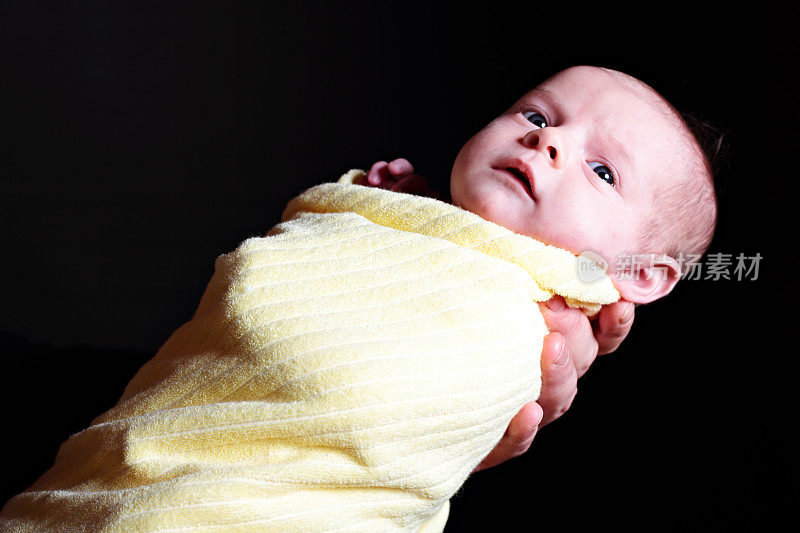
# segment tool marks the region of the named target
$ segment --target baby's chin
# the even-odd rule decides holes
[[[570,231],[562,224],[558,224],[554,228],[552,213],[548,214],[545,206],[539,205],[532,199],[525,196],[515,189],[513,184],[499,180],[493,175],[482,176],[478,174],[468,179],[462,179],[454,174],[455,179],[451,179],[451,198],[454,205],[471,212],[486,220],[543,243],[566,250],[577,256],[585,253],[610,266],[609,258],[614,256],[606,250],[598,250],[581,241],[580,231]]]
[[[498,224],[518,233],[523,233],[525,218],[531,216],[536,208],[532,200],[524,198],[505,184],[488,179],[457,182],[451,181],[451,197],[453,204],[480,216],[486,220]]]

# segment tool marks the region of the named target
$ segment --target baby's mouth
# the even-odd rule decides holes
[[[509,172],[515,176],[519,180],[520,180],[525,187],[531,197],[533,197],[533,191],[532,191],[529,178],[520,170],[512,167],[508,167],[504,169]]]

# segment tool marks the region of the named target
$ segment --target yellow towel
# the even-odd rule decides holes
[[[362,172],[352,170],[337,182],[314,187],[288,203],[281,222],[264,237],[247,239],[232,253],[218,257],[213,276],[192,319],[177,330],[127,386],[119,403],[61,446],[53,467],[25,492],[8,501],[0,516],[0,530],[182,531],[189,529],[260,531],[441,531],[447,518],[448,501],[479,462],[498,442],[511,418],[526,403],[537,398],[540,386],[540,353],[546,328],[537,303],[558,294],[590,314],[620,297],[607,277],[590,284],[579,281],[575,255],[514,233],[442,201],[351,184]]]

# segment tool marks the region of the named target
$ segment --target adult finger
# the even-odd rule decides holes
[[[577,372],[577,376],[581,377],[588,369],[594,361],[598,352],[598,344],[591,323],[582,311],[568,307],[560,296],[556,296],[540,307],[549,331],[555,331],[560,333],[564,336],[569,353]]]
[[[537,402],[543,410],[543,417],[540,426],[544,426],[562,416],[569,408],[577,392],[577,382],[578,376],[566,339],[561,333],[553,332],[544,337],[541,362],[542,374],[542,388]]]
[[[388,169],[391,175],[396,176],[400,176],[413,173],[414,169],[410,162],[404,158],[398,158],[388,163]]]
[[[532,443],[542,419],[543,413],[542,408],[535,402],[530,402],[524,406],[510,422],[504,435],[495,447],[472,472],[476,472],[496,465],[526,452]]]
[[[627,336],[633,324],[635,309],[635,304],[624,300],[620,300],[616,303],[604,306],[593,326],[594,333],[598,343],[598,354],[601,355],[610,353],[615,351]]]

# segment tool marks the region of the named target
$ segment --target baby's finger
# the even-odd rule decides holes
[[[627,336],[633,324],[635,309],[635,304],[621,300],[613,304],[604,306],[600,312],[593,328],[598,344],[598,355],[607,354],[615,351]]]
[[[392,188],[393,191],[404,192],[411,194],[421,195],[427,191],[427,180],[422,176],[416,174],[412,174],[399,178],[397,182]]]
[[[369,185],[376,186],[380,185],[384,178],[388,177],[388,163],[385,161],[379,161],[374,163],[367,174],[367,180]]]
[[[526,452],[532,443],[542,419],[543,413],[542,409],[536,402],[530,402],[524,406],[511,421],[504,435],[495,447],[472,472],[476,472],[496,465]]]
[[[542,353],[541,363],[542,371],[542,390],[537,401],[544,411],[541,427],[557,419],[568,410],[577,392],[577,382],[578,376],[571,356],[570,349],[564,336],[556,331],[545,336]]]
[[[391,175],[397,177],[413,173],[414,169],[410,162],[404,158],[399,158],[392,161],[388,164],[388,169]]]

